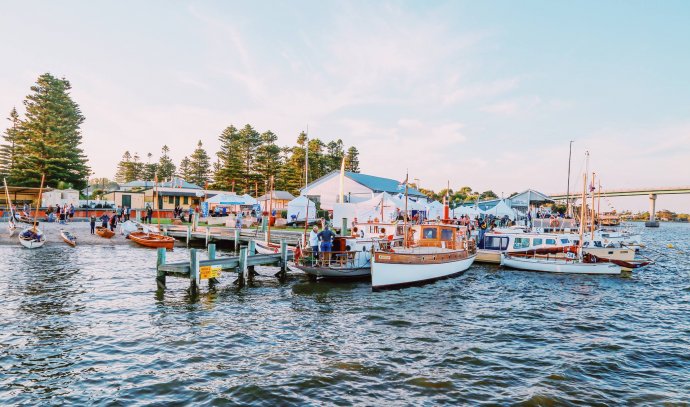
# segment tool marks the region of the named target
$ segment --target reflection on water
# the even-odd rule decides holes
[[[372,293],[367,282],[311,282],[295,273],[283,284],[273,277],[274,269],[261,269],[254,285],[239,290],[228,273],[217,288],[192,296],[186,290],[189,282],[169,277],[166,293],[156,293],[154,251],[131,247],[47,247],[33,251],[15,247],[0,247],[0,294],[4,300],[0,326],[0,402],[4,404],[180,403],[327,404],[439,404],[443,403],[492,404],[654,404],[690,402],[690,258],[690,238],[690,226],[665,224],[659,230],[644,230],[649,255],[664,254],[658,264],[625,277],[567,276],[504,270],[494,266],[475,266],[459,278],[399,291]],[[187,260],[187,250],[175,249],[168,261]],[[680,250],[667,249],[669,241]]]

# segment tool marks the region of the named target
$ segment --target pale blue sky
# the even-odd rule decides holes
[[[176,161],[190,153],[199,138],[213,154],[218,148],[217,136],[225,126],[251,124],[261,131],[271,129],[279,135],[280,144],[291,144],[308,123],[311,135],[326,140],[339,138],[360,148],[364,172],[401,179],[407,167],[423,187],[441,188],[447,183],[508,194],[531,187],[547,193],[565,191],[568,140],[574,139],[573,185],[577,185],[585,148],[592,152],[592,167],[601,175],[604,188],[690,184],[690,1],[650,2],[480,1],[352,2],[70,1],[52,2],[3,2],[0,17],[0,114],[6,116],[13,105],[19,105],[38,74],[48,71],[68,78],[87,119],[83,127],[85,147],[97,176],[113,177],[117,160],[125,149],[158,155],[162,144],[168,144]],[[661,197],[658,207],[690,211],[690,197]],[[616,201],[623,208],[646,209],[645,198]]]

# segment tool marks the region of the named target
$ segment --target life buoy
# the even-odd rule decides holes
[[[558,219],[554,217],[552,217],[549,224],[553,228],[558,227],[560,223]]]

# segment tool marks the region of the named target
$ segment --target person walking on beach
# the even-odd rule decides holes
[[[117,226],[119,219],[117,215],[117,212],[114,212],[110,219],[110,230],[114,232]]]
[[[119,206],[117,206],[116,211],[116,216],[119,222],[120,221],[121,221],[122,212],[122,208]]]
[[[107,228],[109,220],[109,216],[105,213],[100,217],[101,222],[101,226],[104,228]]]
[[[90,218],[90,232],[92,235],[95,234],[95,229],[96,221],[97,219],[95,215],[91,215]]]
[[[69,218],[70,222],[72,221],[75,213],[75,209],[73,204],[70,204],[69,211]]]
[[[125,221],[129,221],[130,213],[130,208],[126,206],[124,208],[124,217]]]

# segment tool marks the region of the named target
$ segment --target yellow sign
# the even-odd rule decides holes
[[[200,267],[200,279],[205,279],[216,278],[220,277],[222,268],[220,265],[214,265],[212,266],[204,266]]]

